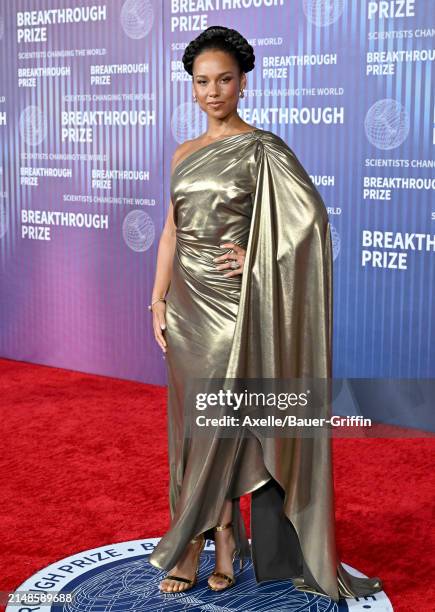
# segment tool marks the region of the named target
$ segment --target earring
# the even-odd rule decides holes
[[[192,101],[197,102],[197,98],[194,94],[193,99],[194,100]]]
[[[244,98],[244,90],[242,90],[244,89],[240,90],[240,97],[243,98]]]

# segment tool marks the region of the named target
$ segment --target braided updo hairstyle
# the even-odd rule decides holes
[[[247,73],[253,69],[255,64],[255,60],[254,49],[242,35],[238,31],[222,26],[210,26],[197,37],[188,44],[183,55],[182,60],[185,70],[193,77],[193,65],[195,57],[203,51],[207,49],[212,49],[221,50],[231,54],[237,62],[241,72]]]

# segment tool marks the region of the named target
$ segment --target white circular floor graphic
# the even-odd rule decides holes
[[[159,591],[158,584],[166,572],[156,568],[148,562],[148,557],[160,538],[152,538],[112,544],[80,552],[47,566],[22,583],[15,591],[16,599],[20,598],[21,604],[8,604],[5,612],[110,612],[139,612],[146,611],[159,612],[188,610],[222,612],[346,612],[391,612],[393,608],[385,593],[381,592],[366,598],[340,600],[338,604],[326,597],[297,591],[290,580],[256,583],[251,559],[246,560],[241,574],[235,562],[237,583],[221,593],[212,591],[207,585],[207,578],[214,568],[214,542],[208,540],[202,554],[198,582],[193,588],[183,593],[166,594]],[[358,576],[364,575],[345,564],[347,571]],[[31,598],[35,595],[46,602],[40,603]]]

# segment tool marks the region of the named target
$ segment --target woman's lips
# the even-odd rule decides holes
[[[215,102],[211,103],[209,103],[207,104],[213,107],[216,107],[222,104],[224,102]]]

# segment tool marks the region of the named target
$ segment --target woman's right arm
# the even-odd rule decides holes
[[[156,271],[154,285],[152,293],[151,302],[159,298],[164,298],[170,286],[174,253],[176,240],[175,226],[173,218],[173,205],[171,200],[165,225],[160,238],[157,257]],[[166,352],[166,342],[163,335],[163,331],[166,327],[165,315],[166,305],[163,301],[158,301],[152,306],[154,335],[157,342],[164,352]]]
[[[159,243],[157,258],[155,278],[151,299],[151,303],[158,298],[164,298],[170,286],[176,241],[176,227],[174,221],[172,200],[170,202],[168,213]],[[167,345],[162,331],[166,328],[166,320],[165,318],[166,306],[165,302],[159,301],[152,306],[153,320],[153,328],[156,341],[165,353]],[[176,166],[183,146],[179,146],[175,152],[171,164],[171,174]]]

